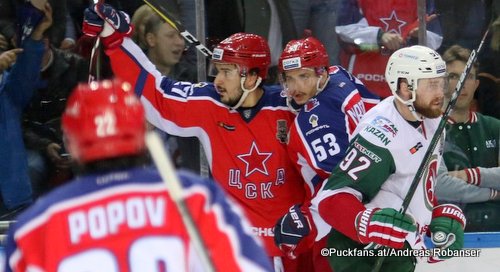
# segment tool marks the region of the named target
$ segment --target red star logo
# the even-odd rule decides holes
[[[255,142],[253,142],[250,151],[246,154],[236,156],[246,164],[246,172],[245,176],[247,177],[256,171],[261,173],[265,175],[268,175],[267,169],[265,163],[270,157],[273,154],[271,153],[260,152]]]
[[[396,33],[401,34],[402,32],[401,28],[405,25],[408,24],[404,21],[399,19],[398,18],[395,11],[393,10],[389,18],[380,18],[380,19],[385,25],[385,32],[392,32]]]

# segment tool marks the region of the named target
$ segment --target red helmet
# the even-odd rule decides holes
[[[267,41],[259,35],[243,33],[236,33],[225,39],[217,45],[213,52],[212,59],[215,62],[238,64],[242,76],[246,75],[251,69],[258,68],[258,74],[262,79],[266,79],[269,63],[270,65],[270,50]]]
[[[325,48],[323,44],[314,37],[308,37],[308,38],[297,40],[293,40],[288,43],[282,53],[279,59],[279,69],[281,73],[288,70],[302,68],[307,67],[311,68],[322,67],[329,67],[329,58]]]
[[[64,133],[66,147],[75,160],[82,162],[86,162],[117,157],[121,156],[138,154],[145,149],[145,116],[143,107],[134,93],[130,84],[119,80],[106,80],[87,84],[79,84],[72,93],[68,100],[65,112],[62,117],[62,128]]]

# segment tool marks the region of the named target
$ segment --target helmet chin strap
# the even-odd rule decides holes
[[[408,103],[410,104],[406,104],[406,105],[412,114],[414,118],[418,121],[423,121],[424,117],[416,111],[415,107],[414,107],[413,103]]]
[[[238,102],[235,106],[231,107],[231,109],[235,110],[239,108],[243,103],[249,94],[255,90],[260,84],[262,82],[262,78],[259,76],[257,79],[255,86],[251,89],[247,89],[244,87],[244,83],[246,79],[246,76],[245,76],[241,78],[240,82],[240,86],[243,91],[243,93]]]
[[[322,75],[320,75],[317,81],[316,86],[317,92],[316,90],[315,96],[319,94],[320,92],[324,90],[324,89],[328,83],[330,78],[330,77],[328,74],[325,82],[323,85],[324,86],[319,86],[320,84],[321,78],[322,80]]]
[[[403,100],[397,93],[393,93],[397,100],[398,100],[406,106],[409,110],[414,118],[418,121],[423,121],[424,117],[419,113],[416,110],[414,106],[414,102],[416,99],[416,93],[415,91],[411,91],[412,98],[408,100]],[[413,85],[412,85],[408,87],[411,89],[413,89]]]

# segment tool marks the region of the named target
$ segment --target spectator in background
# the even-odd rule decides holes
[[[131,20],[131,24],[134,25],[134,31],[131,38],[136,42],[139,47],[146,52],[147,46],[145,39],[145,26],[146,22],[155,12],[146,4],[139,7],[133,14]]]
[[[478,55],[479,69],[477,73],[477,77],[480,83],[474,94],[475,101],[472,101],[471,108],[485,115],[492,116],[496,118],[500,118],[500,64],[500,24],[500,20],[498,16],[500,13],[500,0],[440,0],[435,3],[443,31],[443,43],[439,51],[441,54],[452,45],[459,45],[470,50],[477,48],[486,30],[492,22],[492,18],[497,18],[484,45],[481,54]]]
[[[500,119],[500,65],[498,65],[500,62],[500,0],[493,0],[491,9],[492,13],[491,17],[496,19],[492,22],[491,37],[489,43],[490,51],[482,54],[484,56],[480,61],[480,70],[478,76],[480,84],[475,94],[475,98],[477,101],[477,107],[478,111],[484,114]]]
[[[0,55],[0,63],[7,63],[7,65],[0,65],[2,69],[15,63],[11,68],[3,69],[0,81],[0,173],[0,191],[4,207],[11,212],[2,216],[2,219],[11,219],[11,216],[32,202],[32,190],[29,179],[26,152],[22,138],[21,119],[23,109],[29,102],[35,90],[43,55],[43,44],[42,40],[44,32],[52,25],[52,7],[47,3],[44,7],[43,18],[23,44],[22,50],[16,49],[7,52]]]
[[[278,83],[278,68],[277,70],[278,59],[284,47],[288,41],[298,38],[288,4],[288,0],[245,0],[241,1],[223,0],[207,0],[207,18],[208,36],[214,44],[234,33],[242,32],[256,34],[265,38],[268,42],[271,52],[271,65],[269,71],[269,75],[266,81],[270,83]]]
[[[312,32],[312,36],[318,39],[325,46],[329,59],[329,63],[333,65],[339,63],[338,59],[339,47],[336,34],[331,28],[337,24],[337,17],[340,0],[288,0],[288,3],[295,27],[297,35],[301,36],[304,31],[308,29]]]
[[[343,49],[340,53],[340,64],[345,67],[365,84],[367,88],[382,98],[390,96],[391,92],[385,81],[384,74],[386,64],[391,53],[402,47],[417,44],[418,29],[417,0],[407,0],[394,2],[389,2],[374,0],[342,0],[337,25],[335,29]],[[440,29],[438,20],[431,20],[428,25],[426,46],[435,50],[441,46],[442,37],[438,34]],[[433,5],[427,4],[428,14],[433,13]]]
[[[0,29],[0,33],[8,40],[12,39],[16,40],[17,33],[20,29],[16,24],[22,21],[25,18],[17,18],[20,9],[26,6],[29,1],[7,0],[0,0]],[[46,32],[54,46],[60,48],[61,46],[66,47],[67,45],[65,39],[67,34],[66,29],[66,21],[68,14],[66,1],[48,0],[53,10],[53,22],[51,28]],[[38,3],[42,3],[44,1],[32,1],[34,6],[38,6]],[[19,44],[14,46],[20,46]]]
[[[184,55],[186,47],[185,41],[178,31],[168,24],[158,15],[146,6],[151,13],[144,22],[144,31],[143,35],[145,44],[145,52],[149,59],[156,67],[161,74],[180,81],[197,82],[197,72],[193,66],[189,64]],[[199,141],[194,137],[178,137],[169,135],[167,139],[176,166],[186,168],[198,173],[200,172],[200,162]],[[137,31],[139,40],[141,40],[141,32]]]
[[[482,187],[500,190],[499,144],[500,140],[500,120],[471,110],[471,102],[479,82],[477,78],[477,63],[472,68],[464,83],[464,86],[455,106],[448,119],[446,140],[443,158],[450,175],[459,177],[468,183]],[[500,231],[500,202],[484,202],[486,203],[467,204],[464,211],[468,220],[468,231]],[[456,85],[470,55],[471,51],[456,44],[443,53],[443,59],[446,63],[449,76],[449,88],[446,95],[449,100],[456,86]]]
[[[56,48],[47,37],[44,41],[45,48],[40,75],[33,97],[23,114],[23,135],[28,153],[30,174],[36,195],[44,192],[52,187],[68,180],[72,175],[71,167],[72,161],[64,149],[62,132],[60,128],[60,119],[65,107],[67,99],[74,87],[80,82],[86,82],[88,78],[88,70],[89,64],[79,55]]]
[[[468,203],[473,203],[489,201],[500,201],[500,188],[495,189],[487,187],[482,187],[469,183],[465,170],[455,171],[449,172],[443,159],[439,165],[435,188],[435,193],[439,203],[454,203],[458,205],[463,206]]]
[[[196,70],[192,69],[192,66],[184,62],[183,61],[183,54],[186,48],[186,44],[184,38],[179,34],[180,33],[158,15],[152,11],[151,15],[147,17],[144,23],[144,38],[146,53],[148,57],[151,61],[162,74],[181,81],[189,81],[193,82],[197,80],[196,75]]]

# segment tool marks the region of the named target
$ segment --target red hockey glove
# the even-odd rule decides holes
[[[292,259],[296,259],[297,255],[302,251],[304,251],[312,246],[314,239],[314,233],[316,232],[314,228],[311,224],[311,215],[308,207],[300,208],[299,204],[290,207],[288,212],[283,217],[279,219],[274,229],[274,239],[275,243],[288,258]]]
[[[358,235],[359,241],[364,244],[372,243],[393,248],[401,248],[403,247],[408,234],[417,230],[416,224],[413,218],[409,215],[401,213],[391,208],[384,208],[382,209],[376,208],[374,209],[367,209],[358,213],[355,221],[355,225]]]
[[[466,223],[466,219],[462,211],[458,206],[451,204],[445,204],[434,207],[431,222],[429,226],[429,229],[431,233],[431,239],[434,245],[441,250],[458,250],[463,248],[464,242],[464,230]],[[451,258],[450,254],[438,254],[429,260],[429,263]]]

